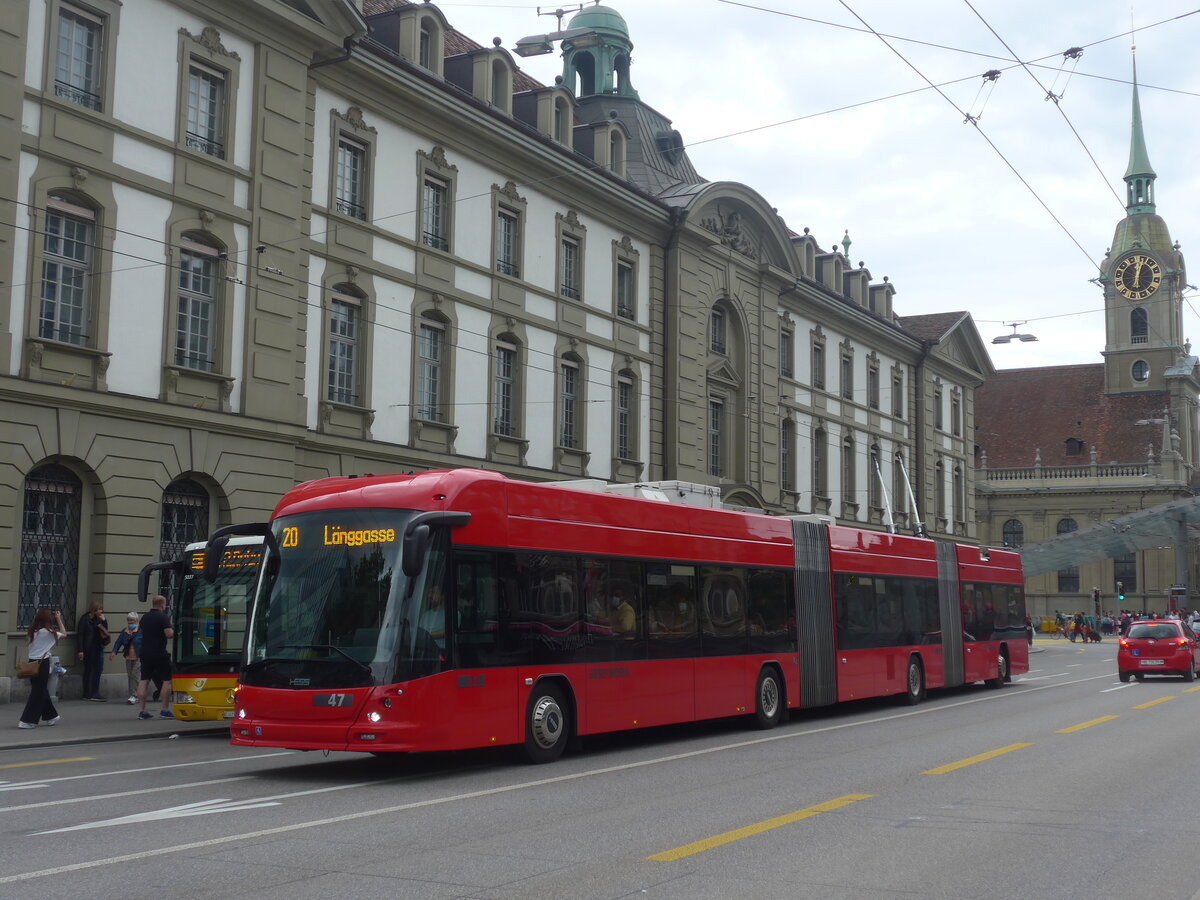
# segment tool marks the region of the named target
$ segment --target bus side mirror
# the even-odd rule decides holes
[[[206,582],[210,584],[214,583],[217,579],[225,549],[228,543],[228,537],[219,537],[210,542],[205,549],[203,576]]]
[[[430,532],[429,525],[419,524],[405,534],[402,551],[402,571],[410,578],[415,578],[420,572],[424,562],[425,550],[428,544]]]

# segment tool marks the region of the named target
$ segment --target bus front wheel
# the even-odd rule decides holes
[[[755,716],[758,727],[765,730],[773,728],[781,722],[783,711],[783,692],[778,673],[774,668],[768,667],[761,671],[757,682],[755,696]]]
[[[985,683],[987,687],[995,689],[1002,688],[1009,679],[1009,671],[1008,658],[1006,652],[1002,650],[998,653],[997,662],[997,676],[993,679],[987,679]]]
[[[547,763],[556,760],[562,755],[569,737],[568,721],[565,702],[561,690],[553,684],[536,687],[530,698],[527,716],[525,743],[525,755],[531,763]]]

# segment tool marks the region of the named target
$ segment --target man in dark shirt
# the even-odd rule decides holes
[[[165,611],[166,600],[161,594],[152,599],[152,609],[143,616],[139,626],[142,634],[141,659],[141,673],[137,693],[139,708],[138,719],[152,719],[152,714],[146,711],[146,700],[151,680],[155,683],[161,698],[161,709],[158,715],[162,718],[174,718],[169,709],[172,671],[168,642],[174,637],[174,630],[169,617]]]
[[[108,625],[104,615],[103,604],[97,601],[91,604],[88,612],[79,619],[77,630],[77,650],[78,660],[83,663],[83,700],[102,701],[106,698],[100,697],[100,682],[104,664],[104,647],[109,641]]]

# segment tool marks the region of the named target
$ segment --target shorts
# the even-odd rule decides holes
[[[170,657],[143,657],[141,661],[141,681],[153,681],[160,690],[164,682],[172,680],[172,666]]]

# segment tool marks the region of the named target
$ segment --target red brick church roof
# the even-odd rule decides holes
[[[1096,447],[1096,463],[1146,463],[1148,444],[1153,444],[1156,455],[1161,452],[1162,430],[1161,425],[1135,425],[1140,420],[1161,417],[1168,400],[1165,392],[1110,396],[1104,395],[1104,364],[1095,364],[999,370],[975,391],[975,445],[987,454],[988,468],[1009,468],[1033,466],[1037,450],[1045,467],[1089,464],[1091,448]],[[1069,439],[1083,442],[1079,455],[1067,456]]]

